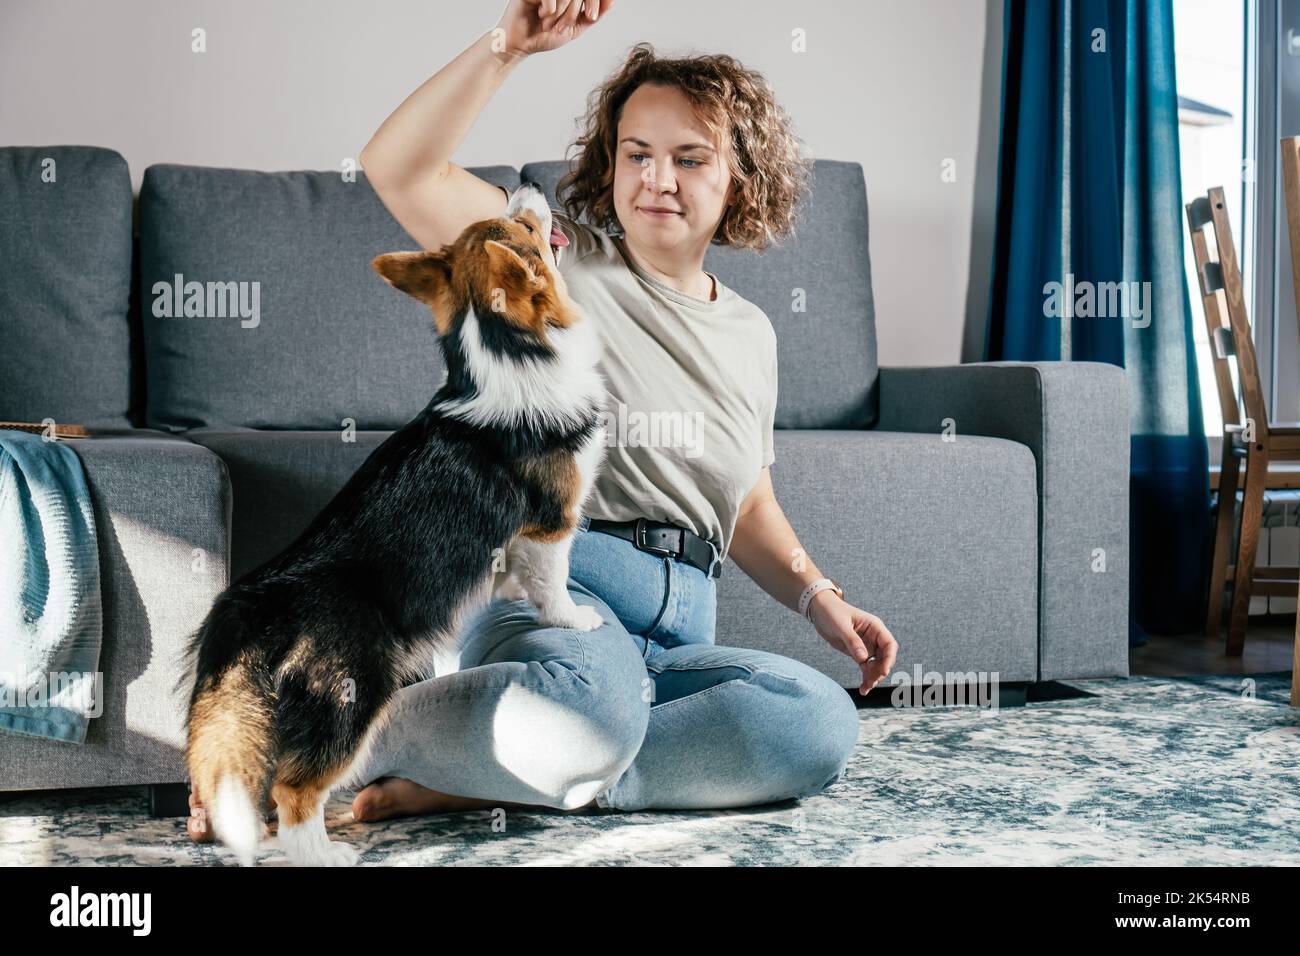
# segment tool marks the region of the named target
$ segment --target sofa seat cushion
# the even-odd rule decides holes
[[[998,671],[1000,681],[1037,680],[1038,586],[1037,480],[1034,458],[1026,446],[1008,440],[962,435],[947,443],[937,434],[826,430],[776,430],[772,479],[776,496],[812,562],[825,575],[839,580],[849,603],[880,616],[901,645],[895,668],[927,670],[940,660],[969,670]],[[857,666],[818,637],[811,625],[764,593],[729,560],[719,581],[717,643],[765,649],[799,659],[855,688],[861,680]]]
[[[964,668],[998,671],[1002,681],[1036,680],[1038,591],[1036,463],[1026,446],[1007,440],[967,436],[945,443],[939,435],[842,430],[777,430],[773,482],[779,501],[816,566],[842,583],[849,601],[882,617],[903,646],[897,666],[930,668],[935,661],[957,662]],[[340,431],[283,431],[206,427],[188,431],[185,437],[212,450],[226,462],[234,494],[232,580],[237,579],[290,545],[391,432],[358,431],[353,442],[344,442]],[[818,638],[809,625],[765,594],[730,560],[719,582],[718,643],[764,649],[792,656],[856,686],[853,665]]]
[[[278,431],[208,426],[187,431],[184,437],[215,452],[228,466],[233,492],[233,543],[231,581],[235,580],[276,555],[296,539],[380,444],[390,436],[392,431],[355,431],[355,441],[344,441],[344,431]]]
[[[229,578],[231,492],[227,470],[218,455],[181,437],[143,429],[95,429],[90,438],[65,440],[81,461],[94,511],[99,553],[104,629],[100,660],[102,713],[90,720],[84,745],[13,735],[0,735],[0,790],[102,786],[184,781],[185,719],[189,690],[183,656],[190,635],[199,627]]]

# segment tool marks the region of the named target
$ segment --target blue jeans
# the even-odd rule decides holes
[[[606,623],[591,631],[541,626],[531,603],[494,599],[463,626],[458,668],[402,688],[353,781],[400,777],[445,794],[573,810],[596,800],[597,806],[622,810],[724,808],[762,804],[817,793],[841,777],[858,736],[859,718],[852,697],[831,678],[796,660],[768,652],[715,645],[716,582],[693,565],[638,550],[629,541],[587,529],[585,518],[571,548],[569,589],[576,603],[593,606]],[[792,617],[789,626],[806,630],[809,641],[820,640],[809,626]]]

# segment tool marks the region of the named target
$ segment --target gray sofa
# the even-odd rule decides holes
[[[389,215],[359,172],[354,183],[333,172],[267,172],[166,165],[146,169],[133,230],[133,197],[126,161],[110,149],[65,146],[0,148],[0,253],[8,275],[0,290],[0,420],[77,422],[93,427],[94,437],[70,442],[85,466],[98,523],[105,604],[105,707],[82,745],[0,734],[0,790],[183,782],[183,697],[175,693],[180,648],[225,585],[287,545],[383,439],[422,408],[444,375],[427,310],[386,286],[370,269],[374,255],[418,246]],[[778,334],[780,382],[773,481],[779,500],[816,564],[843,583],[849,600],[882,616],[901,644],[896,669],[944,674],[996,672],[1002,684],[1023,687],[1055,679],[1127,675],[1128,381],[1118,367],[1094,363],[995,363],[927,368],[877,368],[865,181],[859,163],[818,161],[811,200],[796,240],[762,255],[711,248],[705,266],[767,313]],[[807,662],[852,688],[859,682],[854,665],[729,563],[720,579],[718,643],[767,649]],[[183,282],[226,283],[248,309],[223,312],[205,284],[201,315],[163,315],[179,274]],[[474,168],[474,173],[507,188],[532,179],[554,193],[562,162]],[[52,159],[57,182],[41,181]]]

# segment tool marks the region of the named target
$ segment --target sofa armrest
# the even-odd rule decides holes
[[[963,434],[1011,439],[1029,447],[1035,457],[1039,492],[1039,680],[1087,676],[1128,676],[1129,534],[1129,385],[1124,369],[1104,362],[990,362],[941,367],[881,367],[879,383],[880,410],[878,430],[949,433],[959,442]]]
[[[0,791],[177,782],[185,780],[183,723],[188,703],[187,691],[179,694],[185,644],[230,579],[231,487],[226,464],[210,450],[181,437],[146,429],[93,430],[90,438],[66,441],[81,460],[92,502],[97,534],[103,607],[103,642],[98,669],[104,678],[98,689],[102,713],[90,720],[84,745],[16,735],[0,735],[0,764],[6,768]]]

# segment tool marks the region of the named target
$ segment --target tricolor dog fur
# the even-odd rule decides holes
[[[504,218],[478,221],[442,250],[381,254],[372,265],[391,285],[431,307],[448,377],[421,413],[380,445],[304,532],[280,554],[243,576],[220,595],[190,642],[187,673],[192,676],[185,754],[191,781],[216,835],[244,865],[251,865],[265,830],[262,811],[274,796],[279,842],[293,864],[350,866],[358,858],[351,846],[328,840],[322,810],[331,791],[359,768],[397,690],[429,675],[430,663],[453,648],[463,621],[491,598],[495,560],[504,554],[507,575],[495,596],[531,602],[544,625],[589,630],[604,623],[594,608],[574,603],[567,590],[569,549],[603,455],[605,386],[598,371],[599,339],[572,302],[556,266],[566,243],[537,184],[528,183],[511,195]]]

